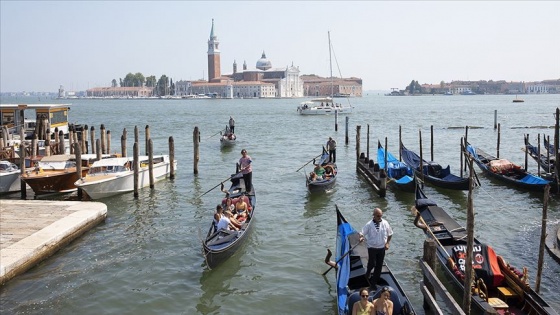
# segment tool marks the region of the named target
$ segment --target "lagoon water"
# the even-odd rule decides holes
[[[480,127],[469,130],[468,141],[488,152],[495,152],[498,132],[493,128],[495,109],[501,128],[500,156],[524,164],[523,135],[528,133],[535,144],[538,132],[553,137],[554,113],[560,102],[560,95],[524,95],[525,103],[512,103],[514,96],[447,96],[391,97],[371,93],[361,98],[350,99],[355,108],[349,116],[349,145],[345,144],[345,116],[339,116],[338,132],[334,131],[334,116],[299,116],[295,110],[301,99],[166,100],[56,100],[32,98],[2,98],[2,103],[72,103],[70,121],[95,127],[97,134],[102,123],[112,133],[112,151],[120,150],[120,136],[124,127],[128,133],[128,151],[132,152],[133,130],[136,125],[140,132],[140,148],[143,153],[144,127],[149,124],[156,154],[168,152],[168,137],[173,136],[178,163],[177,178],[157,183],[154,190],[142,189],[137,200],[131,193],[100,200],[108,205],[108,219],[37,266],[0,288],[0,310],[6,314],[334,314],[336,309],[335,272],[321,275],[328,268],[323,261],[327,248],[334,249],[336,233],[335,203],[357,230],[370,219],[373,207],[382,208],[395,233],[386,260],[409,295],[417,312],[423,315],[418,260],[422,256],[423,232],[414,226],[410,208],[414,202],[413,194],[388,192],[386,198],[379,198],[365,180],[357,174],[355,164],[356,125],[361,125],[361,148],[366,151],[366,125],[370,125],[370,155],[375,154],[377,139],[388,137],[388,150],[397,156],[399,125],[405,146],[419,152],[419,129],[422,133],[424,157],[430,155],[430,125],[434,130],[434,160],[459,172],[460,144],[466,125]],[[487,178],[477,169],[482,186],[474,191],[476,237],[490,245],[516,267],[528,266],[533,287],[536,279],[543,195],[509,188]],[[213,270],[206,268],[200,240],[209,226],[215,206],[223,197],[218,188],[199,196],[230,176],[234,171],[243,147],[254,160],[253,182],[257,193],[255,229],[244,246],[226,262]],[[337,160],[339,175],[335,188],[328,194],[311,195],[306,191],[304,173],[311,171],[311,166],[295,171],[319,153],[330,135],[338,141]],[[467,192],[427,188],[424,192],[462,224],[466,224]],[[541,288],[541,295],[560,312],[560,265],[545,252]],[[234,148],[220,149],[218,136],[210,137],[226,126],[230,115],[235,116],[238,142]],[[199,175],[193,173],[193,131],[197,125],[201,132]],[[559,198],[555,195],[548,205],[548,224],[556,226],[560,220]],[[529,159],[529,169],[536,171],[535,163]],[[64,195],[51,198],[67,199],[75,196]]]

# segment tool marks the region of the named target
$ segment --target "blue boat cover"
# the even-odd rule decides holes
[[[387,163],[388,177],[394,179],[399,179],[395,181],[400,184],[404,184],[408,183],[413,180],[413,171],[406,163],[402,162],[397,159],[389,152],[387,152]],[[381,146],[378,150],[377,159],[380,169],[385,169],[385,149]]]
[[[347,286],[350,276],[350,255],[346,255],[339,263],[339,267],[337,273],[337,282],[338,308],[338,314],[349,314],[347,305],[348,291]],[[337,238],[337,244],[336,261],[339,261],[340,257],[349,251],[351,247],[350,245],[349,236],[358,232],[348,223],[346,222],[338,225]]]
[[[529,174],[520,180],[518,181],[533,185],[545,185],[551,182],[540,177],[530,174]]]

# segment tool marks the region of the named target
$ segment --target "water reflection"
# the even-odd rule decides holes
[[[224,303],[224,297],[234,294],[235,289],[231,287],[232,279],[236,276],[240,269],[241,264],[240,255],[234,255],[222,264],[211,270],[207,269],[203,271],[200,280],[202,294],[197,303],[196,308],[199,313],[204,314],[214,314],[227,313],[227,310],[220,311]]]

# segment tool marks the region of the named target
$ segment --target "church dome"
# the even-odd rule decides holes
[[[257,70],[258,69],[263,70],[267,70],[271,68],[272,67],[271,62],[267,59],[264,50],[261,57],[257,62],[256,65]]]

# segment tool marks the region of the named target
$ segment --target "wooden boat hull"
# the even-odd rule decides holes
[[[496,282],[489,286],[485,285],[487,291],[481,290],[478,286],[472,296],[472,305],[479,312],[493,313],[508,310],[513,314],[524,314],[557,315],[557,312],[534,291],[517,275],[512,272],[512,267],[500,262],[504,259],[496,254],[494,268],[487,268],[493,272],[500,271],[489,276],[479,275],[478,272],[485,269],[473,267],[477,272],[477,278],[484,279],[484,283],[491,282],[487,279]],[[415,224],[419,221],[420,216],[428,227],[422,227],[427,237],[432,238],[437,238],[437,257],[445,273],[452,281],[454,287],[460,291],[464,291],[464,282],[460,277],[461,273],[457,266],[460,262],[453,260],[454,249],[466,247],[466,229],[461,226],[433,201],[427,198],[421,188],[417,187],[415,207],[417,211],[417,217]],[[486,245],[475,238],[473,254],[477,256],[472,261],[487,262],[490,266],[493,255],[484,256],[478,255]],[[502,292],[515,292],[503,302],[500,298],[505,299]],[[489,299],[482,297],[479,292],[486,292]]]
[[[352,308],[355,302],[360,300],[360,289],[370,287],[366,276],[366,270],[368,258],[367,249],[364,242],[359,243],[359,236],[357,232],[346,220],[339,211],[337,206],[337,235],[336,260],[338,263],[338,268],[336,271],[337,307],[339,315],[347,315],[352,314]],[[411,303],[405,292],[386,263],[384,262],[382,269],[380,280],[377,284],[377,290],[368,289],[371,301],[379,296],[384,287],[390,287],[391,299],[394,305],[393,314],[410,315],[415,313]],[[344,256],[347,252],[351,252],[348,255]]]
[[[82,167],[81,175],[77,173],[75,166],[64,170],[52,170],[32,171],[20,176],[33,190],[37,194],[68,192],[75,191],[77,188],[74,183],[80,178],[86,175],[89,168],[85,167]]]
[[[407,149],[402,143],[400,148],[403,161],[413,169],[417,178],[422,179],[433,186],[447,189],[458,190],[469,190],[469,179],[460,177],[455,175],[450,172],[450,166],[443,168],[438,164],[433,162],[423,161],[421,170],[420,163],[420,158],[417,154]]]
[[[383,182],[382,175],[379,168],[379,165],[372,160],[368,160],[364,153],[361,153],[357,161],[357,169],[358,173],[362,175],[374,189],[377,194],[381,197],[386,197],[386,192],[387,180],[385,175],[385,184],[381,183]]]
[[[481,170],[488,176],[514,187],[529,191],[538,191],[542,192],[546,186],[551,184],[549,181],[529,173],[520,167],[511,163],[512,167],[506,171],[493,171],[491,165],[492,161],[499,161],[499,159],[467,143],[466,151],[470,155]]]
[[[235,253],[247,240],[253,228],[256,212],[256,194],[253,186],[251,191],[251,195],[247,195],[251,209],[249,216],[239,231],[216,231],[214,224],[211,224],[205,239],[202,243],[206,264],[211,270],[225,261]],[[243,190],[240,182],[243,174],[239,173],[231,178],[232,185],[228,191],[231,198],[237,198],[243,195]]]
[[[92,199],[99,199],[113,196],[119,194],[134,191],[134,172],[130,170],[123,172],[113,173],[105,175],[94,175],[96,176],[86,175],[75,182],[76,186],[82,189]],[[165,178],[170,174],[171,168],[170,162],[167,159],[159,163],[154,163],[153,169],[154,179],[156,182]],[[141,166],[139,170],[138,187],[142,188],[150,186],[149,166]],[[177,162],[175,159],[174,164],[176,169]]]

